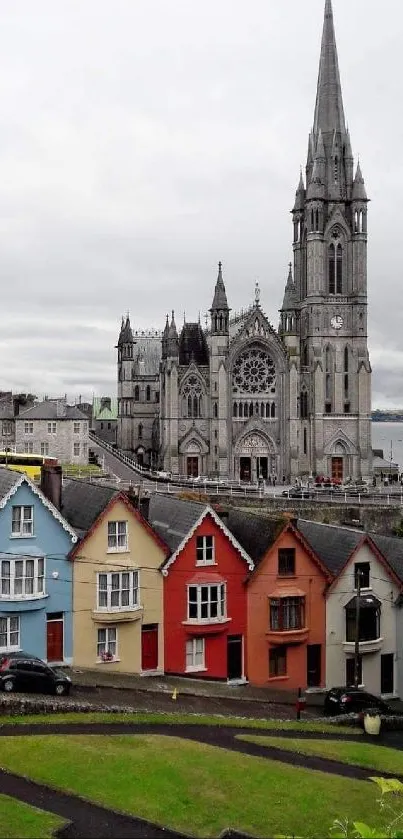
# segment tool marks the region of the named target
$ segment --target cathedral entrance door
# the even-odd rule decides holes
[[[199,458],[196,456],[187,456],[187,478],[194,478],[198,477],[199,473]]]
[[[332,480],[343,481],[344,474],[344,470],[343,457],[332,457]]]
[[[242,481],[251,482],[251,457],[240,457],[240,480]]]
[[[268,457],[259,457],[257,460],[257,475],[258,479],[261,478],[266,481],[268,477]]]

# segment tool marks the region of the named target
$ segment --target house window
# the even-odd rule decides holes
[[[295,548],[282,548],[278,550],[278,576],[295,576]]]
[[[47,427],[49,435],[50,434],[56,434],[57,432],[57,422],[48,422]]]
[[[4,559],[0,560],[0,597],[12,599],[17,598],[29,598],[44,595],[45,591],[44,580],[44,558],[39,558],[21,557],[17,559]]]
[[[12,650],[19,649],[20,645],[20,618],[17,616],[11,616],[9,617],[4,617],[0,618],[0,650]]]
[[[25,442],[24,445],[24,453],[28,454],[32,454],[33,452],[33,442],[31,441],[29,442]]]
[[[354,686],[355,680],[355,658],[346,658],[346,680],[345,684],[348,687]],[[362,683],[362,659],[360,655],[358,662],[358,684],[361,685]]]
[[[108,523],[108,551],[127,551],[128,547],[127,521],[112,521]]]
[[[33,535],[33,506],[12,506],[12,536],[17,537],[28,537]]]
[[[370,579],[370,562],[363,562],[361,563],[355,563],[354,568],[354,586],[357,591],[358,587],[358,580],[360,580],[360,589],[366,589],[371,588]]]
[[[146,400],[148,403],[151,399],[151,389],[149,385],[147,385],[146,392]]]
[[[134,391],[134,401],[137,402],[139,401],[140,394],[139,393],[139,387],[140,386],[136,385]]]
[[[215,563],[214,550],[214,538],[211,534],[207,536],[198,536],[196,540],[196,565],[207,565]]]
[[[13,434],[13,430],[12,423],[10,420],[6,420],[2,422],[2,436],[6,436],[7,437],[12,435]]]
[[[49,454],[49,444],[46,442],[42,442],[41,445],[41,455],[43,455],[45,456]]]
[[[78,456],[80,455],[80,443],[74,443],[73,446],[73,456],[77,457]]]
[[[225,583],[217,585],[198,585],[200,586],[190,585],[188,588],[188,619],[199,621],[214,621],[226,619],[226,596]]]
[[[25,422],[24,425],[24,430],[25,434],[33,434],[34,429],[34,425],[33,422]]]
[[[359,641],[362,642],[376,640],[380,638],[380,610],[379,606],[372,606],[359,609]],[[346,608],[346,642],[355,642],[356,628],[356,610],[354,606],[353,608]]]
[[[96,576],[98,581],[97,588],[97,609],[114,610],[136,608],[139,604],[139,571],[130,571],[128,572],[120,572],[100,573]]]
[[[74,422],[73,427],[73,433],[80,433],[80,422]]]
[[[287,672],[287,667],[286,646],[282,645],[270,649],[269,654],[269,677],[271,678],[285,676]]]
[[[103,661],[114,660],[117,656],[117,627],[107,627],[98,629],[97,638],[97,656],[98,660]]]
[[[305,627],[305,597],[290,597],[284,598],[270,599],[270,629],[275,632],[299,630]]]
[[[203,670],[205,669],[205,642],[204,638],[192,638],[186,642],[186,671],[189,672]]]

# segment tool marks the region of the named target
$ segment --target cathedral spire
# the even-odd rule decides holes
[[[214,297],[212,305],[211,311],[216,310],[229,310],[228,304],[227,300],[225,287],[222,275],[222,265],[221,260],[218,265],[218,275],[216,283]]]
[[[338,131],[345,135],[346,130],[337,51],[331,0],[326,0],[324,22],[318,80],[314,122],[314,132],[317,136],[320,129],[324,135]]]

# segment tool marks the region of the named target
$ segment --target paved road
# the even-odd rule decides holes
[[[127,466],[111,453],[91,440],[90,443],[90,448],[99,455],[101,462],[104,462],[104,467],[107,472],[119,479],[119,482],[137,484],[141,483],[146,488],[150,490],[155,488],[155,483],[147,479],[142,477],[134,470]]]

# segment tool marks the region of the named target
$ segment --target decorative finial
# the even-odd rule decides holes
[[[260,297],[261,293],[258,281],[256,281],[255,284],[255,302],[256,306],[259,306]]]
[[[208,325],[208,313],[206,312],[204,316],[205,320],[205,327],[207,331]]]

